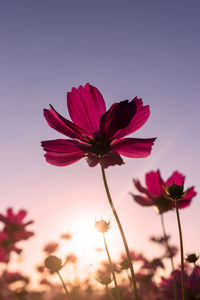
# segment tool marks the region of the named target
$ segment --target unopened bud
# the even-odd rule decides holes
[[[169,197],[174,200],[182,199],[185,195],[186,195],[187,191],[184,192],[184,184],[181,185],[181,186],[174,183],[174,180],[173,183],[171,186],[164,187],[165,192],[167,195]]]
[[[45,260],[45,265],[52,273],[57,272],[62,268],[62,263],[61,259],[56,256],[52,256],[52,255],[48,257]]]
[[[187,257],[185,258],[187,262],[192,263],[196,263],[197,259],[198,261],[199,256],[198,256],[194,253],[187,255]]]

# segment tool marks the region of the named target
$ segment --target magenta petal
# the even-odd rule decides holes
[[[119,165],[125,164],[124,163],[124,162],[119,154],[114,152],[110,152],[110,153],[104,156],[103,158],[103,162],[104,168],[106,168],[110,166]]]
[[[104,168],[106,168],[110,166],[117,165],[122,165],[124,163],[122,159],[119,154],[118,154],[114,152],[110,152],[110,153],[103,156],[103,162]],[[99,162],[99,158],[95,155],[93,153],[89,153],[87,157],[87,161],[90,167],[92,167],[96,166]]]
[[[113,150],[114,150],[119,154],[127,157],[134,158],[141,158],[146,157],[151,154],[152,145],[153,145],[156,138],[143,139],[131,138],[125,138],[111,144]]]
[[[137,195],[135,195],[131,193],[130,193],[135,201],[139,204],[143,206],[152,206],[153,204],[153,202],[150,198]]]
[[[164,182],[161,177],[160,172],[158,169],[156,172],[152,171],[146,174],[146,184],[149,194],[153,197],[159,197],[163,194],[164,190],[163,185],[164,187]]]
[[[75,138],[80,140],[83,141],[87,141],[87,133],[75,124],[74,124],[60,115],[61,114],[58,114],[52,106],[50,106],[50,110],[44,109],[44,116],[46,119],[49,126],[61,133],[71,138]]]
[[[77,89],[73,87],[71,92],[67,93],[67,103],[70,116],[73,122],[82,128],[88,133],[92,135],[99,130],[99,125],[101,116],[105,113],[106,109],[104,100],[101,94],[97,88],[88,83],[83,87],[81,86]]]
[[[178,200],[178,208],[183,208],[188,207],[191,203],[193,197],[196,196],[196,191],[195,193],[194,187],[192,187],[188,189],[187,193],[182,199]],[[175,208],[175,203],[173,203],[174,205]]]
[[[117,138],[121,138],[132,133],[136,131],[143,126],[149,117],[150,113],[150,111],[149,106],[143,106],[143,104],[142,99],[138,99],[136,98],[134,99],[136,106],[136,112],[133,117],[131,121],[127,127],[123,129],[121,129],[116,133],[114,137]]]
[[[127,127],[131,121],[136,112],[136,104],[134,100],[130,101],[126,100],[119,103],[117,103],[113,104],[109,110],[103,115],[100,121],[100,133],[108,138],[112,138],[115,134],[117,132],[121,129]]]
[[[78,142],[71,140],[65,140],[59,139],[57,140],[48,141],[44,141],[43,140],[42,145],[45,151],[48,151],[45,155],[47,162],[53,165],[60,166],[64,166],[69,165],[81,159],[85,154],[85,152],[81,150]]]
[[[135,179],[133,179],[133,182],[135,186],[138,190],[139,191],[142,193],[144,193],[148,195],[148,193],[147,189],[142,186],[139,180]]]
[[[17,215],[16,218],[17,216],[17,221],[22,221],[26,215],[28,213],[24,210],[20,210]]]
[[[173,172],[172,176],[167,180],[166,184],[169,186],[173,185],[173,182],[178,185],[181,186],[184,182],[185,178],[186,177],[177,171],[176,171],[174,172]]]
[[[194,187],[192,187],[188,189],[186,194],[183,198],[183,200],[188,199],[190,199],[196,196],[197,193],[195,192]]]

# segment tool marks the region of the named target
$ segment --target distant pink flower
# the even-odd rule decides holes
[[[26,230],[26,226],[27,226],[33,223],[33,221],[25,222],[24,224],[23,220],[25,217],[27,213],[25,210],[21,210],[17,213],[15,215],[12,209],[13,208],[8,208],[7,211],[7,215],[3,216],[5,215],[0,214],[0,221],[4,223],[4,226],[3,231],[8,234],[9,238],[14,242],[17,242],[21,240],[25,240],[32,236],[34,233]]]
[[[140,158],[150,155],[155,138],[144,139],[132,138],[125,138],[123,137],[136,131],[144,125],[150,115],[149,106],[143,106],[142,99],[135,98],[131,101],[126,100],[118,103],[114,103],[107,112],[104,100],[97,88],[87,83],[84,87],[80,86],[78,89],[74,88],[67,95],[67,101],[68,109],[72,122],[66,119],[56,112],[51,105],[49,110],[45,109],[44,114],[49,126],[72,139],[60,139],[41,142],[46,153],[45,156],[48,163],[58,166],[67,166],[85,157],[90,167],[96,166],[99,162],[99,156],[103,157],[103,163],[105,168],[112,165],[122,165],[123,161],[120,155],[132,158]]]
[[[70,263],[74,264],[77,263],[78,258],[77,257],[75,254],[71,253],[72,254],[68,254],[66,257],[66,263]]]
[[[49,255],[53,253],[57,250],[59,245],[57,244],[59,243],[53,242],[49,242],[48,244],[44,246],[44,249],[43,249],[45,253]]]
[[[171,186],[174,180],[175,185],[176,184],[181,186],[184,182],[185,178],[182,174],[176,171],[172,174],[166,182],[162,178],[158,169],[156,172],[152,171],[146,174],[146,187],[142,186],[139,180],[133,179],[133,182],[138,191],[144,195],[139,195],[131,194],[136,202],[143,206],[155,206],[160,214],[161,213],[171,210],[175,207],[175,202],[167,197],[164,193],[165,193],[164,186]],[[196,194],[194,187],[190,187],[187,191],[186,195],[182,199],[178,200],[178,208],[184,208],[190,205],[192,199]]]

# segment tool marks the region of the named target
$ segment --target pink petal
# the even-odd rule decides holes
[[[137,99],[137,96],[134,100],[137,108],[136,107],[136,112],[133,117],[131,121],[127,127],[123,129],[121,129],[116,133],[114,137],[117,138],[121,138],[132,133],[136,131],[143,126],[149,117],[150,113],[150,111],[149,106],[143,106],[143,104],[142,99]]]
[[[135,179],[133,179],[133,182],[135,186],[138,190],[139,191],[142,193],[144,193],[148,195],[148,193],[147,189],[142,186],[139,180]]]
[[[74,124],[60,115],[61,114],[58,114],[52,106],[50,106],[50,110],[44,109],[44,116],[46,119],[49,126],[61,133],[71,138],[75,138],[80,140],[83,141],[87,141],[87,133],[82,129],[75,124]]]
[[[134,158],[141,158],[146,157],[151,154],[152,145],[154,144],[155,138],[144,139],[130,138],[125,138],[111,144],[113,150],[114,150],[119,154],[127,157]]]
[[[111,152],[103,156],[103,162],[104,168],[106,168],[110,166],[117,165],[122,165],[124,163],[122,159],[119,154],[114,152]],[[94,167],[95,166],[99,163],[99,159],[98,156],[94,155],[93,153],[89,153],[87,157],[87,161],[90,167]]]
[[[152,206],[153,204],[152,198],[151,200],[150,198],[137,195],[135,195],[131,193],[130,193],[134,199],[137,203],[143,206]]]
[[[45,155],[47,162],[48,162],[53,165],[60,166],[64,166],[69,165],[79,160],[83,157],[84,157],[85,153],[84,151],[80,150],[79,143],[75,141],[71,140],[67,140],[59,139],[57,140],[48,141],[44,141],[43,140],[42,145],[45,151],[48,151]]]
[[[146,174],[146,187],[147,185],[148,193],[153,197],[159,197],[163,194],[164,190],[163,186],[164,184],[164,182],[161,177],[160,172],[158,169],[156,172],[152,171]]]
[[[192,187],[187,190],[187,194],[184,196],[183,200],[186,199],[190,199],[196,196],[197,193],[195,192],[194,187]]]
[[[196,196],[196,191],[195,193],[194,187],[190,187],[192,188],[189,188],[187,194],[182,199],[178,200],[178,208],[183,208],[187,207],[191,204],[192,198]],[[173,206],[175,209],[175,202],[173,202]]]
[[[88,133],[92,135],[99,130],[99,125],[101,116],[105,113],[106,109],[104,100],[101,94],[97,88],[88,83],[83,87],[81,86],[77,89],[73,87],[71,92],[67,93],[67,100],[68,110],[71,118],[73,122],[82,128]]]
[[[100,124],[100,133],[108,138],[112,138],[119,130],[127,127],[131,121],[136,112],[136,104],[134,100],[130,101],[126,100],[119,103],[117,103],[113,104],[109,110],[101,117]]]
[[[17,217],[17,221],[20,221],[18,222],[22,221],[25,216],[26,216],[27,212],[24,210],[20,210],[16,216]]]
[[[13,219],[14,215],[13,210],[12,208],[8,208],[7,211],[7,216],[12,219]]]
[[[174,180],[174,183],[180,186],[184,183],[185,178],[186,177],[177,171],[176,171],[174,172],[173,173],[171,177],[170,176],[166,183],[168,186],[171,186],[173,183]]]

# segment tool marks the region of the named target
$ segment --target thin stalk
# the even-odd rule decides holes
[[[131,257],[128,246],[125,236],[120,220],[113,204],[112,200],[108,186],[104,169],[102,156],[100,156],[100,162],[102,174],[104,184],[108,199],[109,203],[115,218],[119,228],[124,245],[130,268],[132,281],[134,289],[135,300],[139,300],[136,281]]]
[[[129,280],[131,289],[132,289],[133,286],[131,276],[129,274],[128,269],[124,270],[126,271],[127,276]]]
[[[180,241],[181,258],[181,278],[182,288],[182,292],[183,300],[186,300],[185,286],[185,282],[184,267],[184,259],[183,242],[181,226],[180,218],[179,214],[178,205],[178,199],[175,199],[176,208],[176,212],[178,224],[179,235]]]
[[[110,265],[113,278],[115,286],[117,293],[117,297],[119,300],[121,299],[120,292],[117,282],[115,273],[112,269],[113,267],[112,262],[109,251],[107,245],[106,238],[105,240],[105,235],[103,232],[103,235],[104,243],[107,254],[108,260]]]
[[[72,300],[72,299],[69,293],[65,284],[59,271],[57,271],[57,273],[62,283],[64,289],[68,298],[70,299],[68,300]]]
[[[177,300],[177,289],[176,280],[174,264],[173,260],[173,256],[168,242],[165,226],[164,221],[164,217],[162,212],[161,214],[161,221],[163,233],[167,248],[170,256],[170,260],[173,274],[173,287],[174,299]]]

